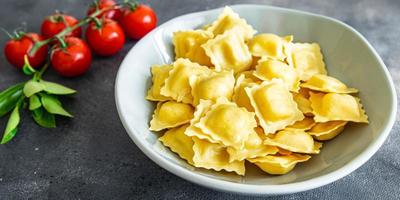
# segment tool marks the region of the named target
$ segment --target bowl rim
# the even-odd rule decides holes
[[[391,94],[392,108],[389,119],[385,127],[379,136],[373,141],[358,155],[353,159],[338,169],[325,175],[298,182],[275,185],[261,185],[238,183],[220,180],[205,176],[176,165],[157,153],[148,146],[142,144],[141,139],[135,132],[137,130],[131,130],[125,117],[122,113],[122,108],[120,96],[123,91],[119,90],[119,85],[122,84],[120,77],[123,76],[119,68],[115,83],[115,100],[118,114],[123,125],[128,134],[135,144],[139,147],[142,152],[154,162],[163,168],[181,178],[205,187],[222,191],[227,192],[250,195],[277,195],[294,193],[312,189],[326,185],[346,176],[357,169],[372,157],[382,145],[390,133],[396,119],[397,103],[397,96],[393,81],[386,66],[376,51],[363,35],[350,26],[336,19],[322,15],[298,10],[279,7],[266,5],[252,4],[235,4],[229,6],[232,8],[262,8],[310,16],[321,18],[340,25],[357,35],[365,43],[367,47],[375,56],[389,84]],[[212,12],[223,9],[223,7],[219,7],[214,9],[186,14],[173,18],[164,23],[146,35],[145,38],[149,38],[153,36],[157,30],[167,26],[175,21],[183,18],[194,17],[198,15],[207,15]],[[125,57],[120,66],[121,69],[124,66],[129,66]],[[126,57],[132,52],[136,45],[129,50]],[[144,38],[136,43],[141,44]]]

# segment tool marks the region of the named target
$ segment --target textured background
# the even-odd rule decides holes
[[[0,146],[0,199],[194,199],[240,199],[251,199],[246,197],[213,191],[190,183],[169,173],[151,161],[133,144],[120,123],[114,102],[114,91],[113,87],[118,67],[125,54],[136,43],[132,41],[127,44],[122,52],[111,58],[96,58],[89,73],[82,77],[74,79],[65,79],[56,75],[51,70],[45,75],[46,79],[63,83],[80,91],[75,97],[66,100],[66,106],[76,117],[71,120],[60,119],[56,129],[41,129],[25,114],[18,134],[12,143]],[[400,52],[400,1],[396,0],[378,1],[374,0],[356,1],[335,0],[317,1],[308,0],[242,1],[159,0],[146,2],[156,10],[160,23],[182,14],[214,8],[230,4],[243,3],[256,3],[273,5],[318,13],[339,19],[352,26],[362,33],[373,45],[386,63],[396,84],[400,83],[399,69],[398,65]],[[270,198],[283,199],[400,199],[400,125],[397,121],[388,139],[379,151],[363,166],[345,178],[323,187],[302,193]],[[64,11],[78,17],[83,17],[89,1],[75,0],[1,0],[0,15],[0,26],[11,31],[25,23],[29,31],[37,31],[44,16],[50,14],[56,9]],[[25,79],[23,75],[8,64],[1,51],[0,68],[0,89]],[[3,46],[7,39],[3,33],[0,39],[0,45]],[[6,120],[1,118],[0,127],[3,128]]]

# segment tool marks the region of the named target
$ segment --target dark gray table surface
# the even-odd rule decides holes
[[[219,192],[198,186],[175,176],[158,166],[150,160],[135,146],[126,133],[119,120],[114,102],[114,82],[118,68],[126,53],[136,42],[130,41],[125,46],[124,50],[117,55],[110,58],[95,58],[90,71],[84,76],[73,79],[60,78],[50,69],[45,76],[46,79],[62,83],[80,91],[75,97],[66,99],[66,106],[75,116],[73,120],[62,119],[58,120],[58,127],[54,129],[38,128],[26,113],[22,118],[23,123],[16,138],[7,145],[0,146],[0,199],[226,199],[253,198]],[[400,83],[399,67],[400,59],[400,1],[396,0],[379,1],[375,0],[353,1],[328,0],[324,1],[311,0],[221,1],[205,0],[161,0],[146,2],[156,10],[160,24],[182,14],[214,8],[237,3],[255,3],[273,5],[313,12],[333,17],[343,21],[357,29],[371,42],[385,62],[396,84]],[[270,198],[283,199],[400,199],[400,147],[399,122],[397,121],[389,137],[377,153],[364,165],[346,177],[326,186],[306,192]],[[0,13],[0,26],[11,31],[26,22],[29,31],[38,31],[43,17],[58,9],[82,18],[90,1],[74,0],[1,0]],[[6,61],[2,50],[0,62],[0,90],[26,78],[22,73],[11,67]],[[0,46],[4,45],[7,38],[3,33],[0,37]],[[0,127],[3,128],[6,120],[1,118]]]

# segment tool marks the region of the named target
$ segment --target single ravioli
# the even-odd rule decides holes
[[[350,121],[364,123],[368,123],[368,117],[365,113],[364,109],[363,109],[359,98],[347,94],[327,93],[328,94],[320,93],[316,93],[310,92],[310,96],[311,106],[313,110],[314,117],[314,121],[318,122],[337,121]]]
[[[239,150],[231,147],[227,147],[227,152],[229,153],[230,157],[229,161],[232,162],[237,160],[239,161],[251,158],[260,157],[262,157],[271,154],[276,154],[279,150],[277,147],[263,144],[263,140],[262,138],[264,135],[262,128],[258,127],[256,127],[256,131],[250,134],[248,139],[245,143],[244,148]]]
[[[322,143],[316,142],[314,141],[312,136],[311,136],[307,133],[301,130],[282,130],[277,133],[273,135],[269,135],[264,141],[264,144],[274,146],[276,146],[283,149],[298,153],[317,154],[320,152],[320,148],[322,147]]]
[[[327,75],[319,74],[315,74],[306,82],[301,84],[301,87],[310,89],[316,91],[331,93],[357,93],[358,91],[357,89],[353,88],[349,88],[343,83],[337,79],[329,76]]]
[[[299,88],[301,89],[297,92],[299,93],[293,93],[292,92],[294,101],[296,102],[299,109],[305,116],[313,116],[313,112],[311,106],[311,101],[309,100],[310,96],[309,94],[309,90],[305,88]]]
[[[243,73],[242,75],[240,75],[236,81],[235,87],[234,89],[233,100],[238,106],[246,108],[249,112],[254,112],[254,108],[252,106],[249,98],[245,90],[246,87],[249,87],[257,85],[257,83],[252,79],[248,78],[247,79]]]
[[[235,83],[235,79],[232,71],[222,71],[220,72],[212,72],[209,74],[202,74],[195,76],[191,76],[189,80],[191,88],[192,88],[191,92],[193,97],[193,105],[197,105],[200,99],[211,100],[216,101],[220,97],[225,97],[229,100],[231,100]]]
[[[163,129],[176,127],[189,122],[193,117],[194,109],[191,105],[186,104],[173,101],[168,101],[164,102],[159,102],[155,111],[154,112],[152,120],[150,122],[150,126],[149,130],[155,131],[159,131]]]
[[[249,159],[248,160],[256,165],[261,169],[267,173],[274,175],[280,175],[285,174],[289,172],[294,168],[297,163],[304,162],[310,159],[312,157],[308,155],[296,154],[292,153],[294,154],[286,155],[268,155],[264,157]]]
[[[215,67],[216,71],[228,70],[232,70],[236,73],[242,72],[250,69],[252,62],[252,57],[249,51],[247,46],[244,41],[243,37],[238,34],[235,30],[230,30],[221,35],[219,35],[213,39],[207,41],[202,47],[210,58]]]
[[[299,121],[298,120],[295,124],[285,127],[286,130],[300,130],[305,131],[309,130],[316,125],[316,123],[313,119],[312,117],[305,117],[303,120]]]
[[[308,131],[308,134],[312,135],[315,139],[320,141],[324,141],[332,139],[338,135],[343,131],[345,126],[348,123],[345,121],[328,121],[330,122],[321,123],[317,123],[312,129]]]
[[[250,100],[251,104],[255,111],[257,117],[261,126],[266,134],[274,133],[278,130],[282,129],[287,126],[293,124],[297,121],[302,120],[304,117],[302,113],[298,108],[296,103],[293,99],[292,95],[287,88],[286,84],[282,80],[278,79],[272,79],[274,80],[264,82],[260,85],[256,85],[251,87],[246,87],[245,89],[248,96]]]
[[[200,46],[206,42],[210,39],[213,38],[213,34],[211,32],[203,30],[189,30],[185,31],[178,31],[173,33],[173,42],[175,49],[175,54],[176,58],[187,58],[193,62],[199,63],[201,65],[212,66],[210,59],[205,53],[205,51]]]
[[[194,154],[193,158],[193,162],[195,167],[199,167],[207,169],[212,169],[217,171],[224,170],[230,172],[234,172],[241,176],[245,174],[245,161],[237,161],[229,162],[229,155],[226,149],[223,145],[219,144],[211,143],[206,140],[203,140],[196,137],[193,137],[194,144],[193,147]]]
[[[190,126],[186,129],[185,133],[187,136],[194,137],[198,137],[199,139],[203,139],[207,140],[212,143],[219,143],[219,142],[210,137],[211,136],[205,133],[199,128],[193,125],[195,124],[201,121],[199,120],[206,115],[205,114],[211,109],[211,107],[214,103],[214,102],[210,100],[206,100],[200,99],[199,103],[196,107],[196,109],[194,113],[194,117],[190,120]]]
[[[158,139],[166,146],[169,147],[172,151],[176,153],[182,158],[186,160],[189,164],[193,165],[193,161],[192,159],[194,155],[193,148],[194,143],[191,137],[188,136],[184,134],[184,133],[186,129],[189,125],[184,125],[182,126],[170,129],[164,133],[164,135]]]
[[[289,90],[293,92],[297,92],[300,88],[300,78],[294,68],[281,61],[277,60],[267,59],[263,59],[259,61],[259,62],[254,73],[254,75],[260,79],[265,81],[269,81],[275,78],[282,79],[287,86],[288,86]]]
[[[283,61],[287,56],[284,50],[285,45],[293,40],[293,36],[290,36],[280,37],[274,34],[270,34],[264,33],[266,34],[261,34],[257,35],[251,39],[248,43],[249,49],[252,55],[256,57],[266,57],[276,59]]]
[[[288,55],[287,62],[297,70],[299,74],[302,81],[306,81],[311,78],[314,74],[327,74],[325,67],[325,65],[319,44],[315,43],[289,43],[286,47],[286,51]]]
[[[206,30],[212,32],[215,36],[221,34],[225,33],[227,31],[235,29],[243,38],[247,40],[253,37],[253,36],[257,31],[255,30],[243,19],[229,7],[225,7],[223,11],[219,16],[217,20],[212,23]]]
[[[193,103],[193,98],[191,94],[191,88],[189,82],[189,77],[193,75],[197,75],[210,73],[210,69],[206,66],[202,66],[196,63],[194,63],[187,59],[179,58],[173,64],[173,69],[169,71],[169,75],[165,82],[164,86],[160,88],[160,93],[165,96],[170,97],[179,102],[189,103],[189,104]]]
[[[242,149],[246,140],[247,140],[249,136],[254,130],[257,125],[255,118],[254,113],[248,111],[244,108],[239,108],[236,104],[229,101],[225,98],[221,96],[206,114],[195,126],[199,128],[206,134],[210,136],[213,140],[217,141],[223,145],[232,147],[236,149]]]
[[[169,75],[169,71],[172,69],[172,65],[155,65],[151,67],[152,79],[153,84],[149,90],[147,94],[146,99],[153,101],[163,101],[172,100],[172,98],[161,95],[160,92],[161,86],[162,88],[165,82],[165,81]]]

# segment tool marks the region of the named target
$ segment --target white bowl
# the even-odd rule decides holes
[[[328,184],[347,175],[362,165],[377,151],[389,134],[395,119],[397,102],[394,86],[386,67],[377,53],[362,35],[349,26],[337,20],[323,16],[299,11],[269,6],[251,5],[233,5],[233,9],[260,33],[269,32],[281,35],[293,34],[296,42],[318,42],[321,46],[329,74],[360,90],[359,94],[370,120],[370,125],[349,124],[343,133],[333,140],[325,143],[321,153],[307,162],[299,164],[291,173],[281,176],[271,176],[262,172],[255,167],[248,166],[244,177],[222,172],[216,172],[209,170],[197,169],[187,164],[158,141],[159,135],[148,130],[149,122],[155,105],[145,99],[146,93],[151,84],[150,66],[154,64],[171,63],[173,59],[172,32],[179,30],[197,28],[216,19],[222,8],[201,12],[189,14],[175,18],[163,24],[139,41],[128,53],[120,67],[115,86],[116,105],[122,122],[129,135],[138,147],[151,159],[162,167],[178,176],[200,185],[224,191],[246,194],[259,195],[285,194],[308,190]]]

